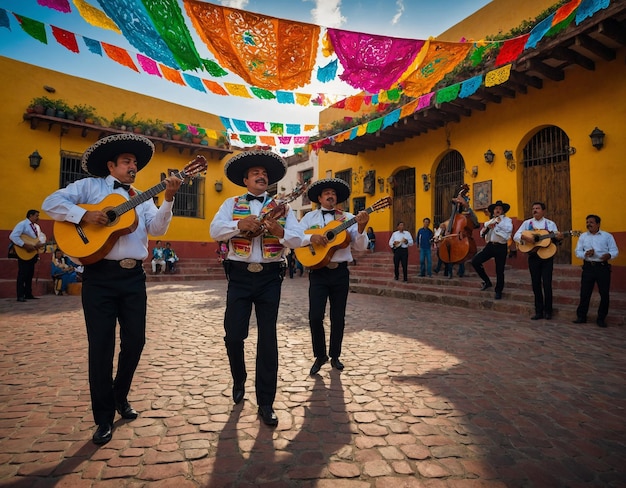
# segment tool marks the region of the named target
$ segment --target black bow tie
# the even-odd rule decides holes
[[[328,214],[333,215],[334,217],[335,213],[335,210],[322,210],[323,217],[324,216]]]
[[[265,199],[265,196],[256,196],[251,194],[247,194],[246,198],[248,201],[257,200],[262,203],[264,203]]]
[[[128,192],[130,189],[131,185],[129,184],[124,184],[118,181],[114,181],[114,189],[121,188]]]

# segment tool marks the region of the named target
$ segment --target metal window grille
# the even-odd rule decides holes
[[[204,218],[205,177],[197,177],[181,185],[174,199],[173,212],[173,216],[179,216],[200,218]]]
[[[435,178],[435,208],[434,221],[436,226],[449,218],[452,210],[451,204],[451,200],[455,195],[455,193],[464,182],[464,176],[465,166],[463,158],[458,151],[449,151],[442,159],[437,167]]]
[[[533,136],[523,150],[524,162],[524,167],[527,168],[537,166],[544,166],[562,162],[569,161],[569,138],[563,130],[555,126],[551,126],[542,129]]]
[[[59,188],[64,188],[71,183],[89,176],[89,175],[82,170],[81,163],[82,154],[67,152],[61,152],[60,178],[59,179]]]

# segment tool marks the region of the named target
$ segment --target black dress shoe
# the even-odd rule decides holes
[[[36,297],[31,295],[29,296],[24,297],[28,300],[31,299],[39,299],[39,297]]]
[[[132,408],[128,401],[121,402],[116,402],[116,411],[120,414],[122,418],[132,420],[138,418],[138,412]]]
[[[108,443],[112,438],[112,423],[104,423],[98,425],[98,427],[94,433],[92,439],[93,443],[98,445],[102,445]]]
[[[234,403],[238,404],[243,401],[245,392],[245,382],[239,383],[235,382],[233,386],[232,394]]]
[[[544,315],[544,319],[547,320],[551,320],[552,318],[552,314],[548,312],[547,311]]]
[[[484,291],[492,287],[492,283],[483,282],[481,287],[480,290],[480,291]]]
[[[502,293],[495,293],[495,300],[499,300],[502,299]]]
[[[278,423],[278,418],[273,410],[272,406],[266,406],[259,406],[258,412],[262,420],[266,425],[271,426],[276,426]]]
[[[310,374],[311,376],[317,374],[320,370],[322,365],[326,363],[329,359],[327,355],[322,357],[318,357],[315,361],[310,370]]]
[[[23,297],[18,297],[17,300],[19,302],[26,302],[26,299]]]
[[[599,327],[606,328],[607,326],[607,325],[604,319],[597,319],[597,321],[596,322]]]
[[[536,314],[530,318],[532,319],[530,320],[540,320],[544,318],[543,314]]]
[[[576,319],[572,321],[573,323],[578,324],[582,324],[587,322],[586,318],[578,317]]]
[[[344,369],[344,365],[338,358],[334,358],[332,359],[331,360],[331,366],[336,369],[340,371],[341,371]]]

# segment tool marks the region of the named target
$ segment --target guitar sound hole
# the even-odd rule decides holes
[[[109,221],[109,223],[111,223],[115,222],[117,218],[117,214],[112,210],[110,210],[106,212],[107,217]]]
[[[335,239],[335,233],[331,231],[329,231],[326,235],[327,238],[329,242]]]

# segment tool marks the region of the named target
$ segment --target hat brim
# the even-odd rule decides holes
[[[264,167],[268,176],[268,186],[276,183],[284,177],[287,171],[287,166],[282,157],[270,151],[253,150],[243,152],[233,157],[225,164],[224,171],[227,178],[236,185],[245,187],[244,178],[250,168],[257,167]]]
[[[348,200],[351,193],[350,187],[348,185],[345,181],[337,178],[321,179],[317,181],[310,186],[307,192],[307,196],[311,202],[319,203],[318,199],[319,197],[325,189],[330,188],[336,192],[337,196],[337,202],[340,203]]]
[[[510,209],[510,205],[506,203],[500,201],[495,203],[488,206],[488,212],[492,215],[495,208],[495,207],[500,206],[503,208],[503,214],[506,214]]]
[[[99,140],[87,149],[82,156],[81,165],[83,170],[93,176],[102,177],[107,177],[110,173],[107,164],[110,161],[115,161],[116,157],[123,153],[129,153],[135,156],[137,163],[137,172],[144,168],[153,156],[155,148],[153,143],[145,137],[131,133],[124,133],[105,137]]]

